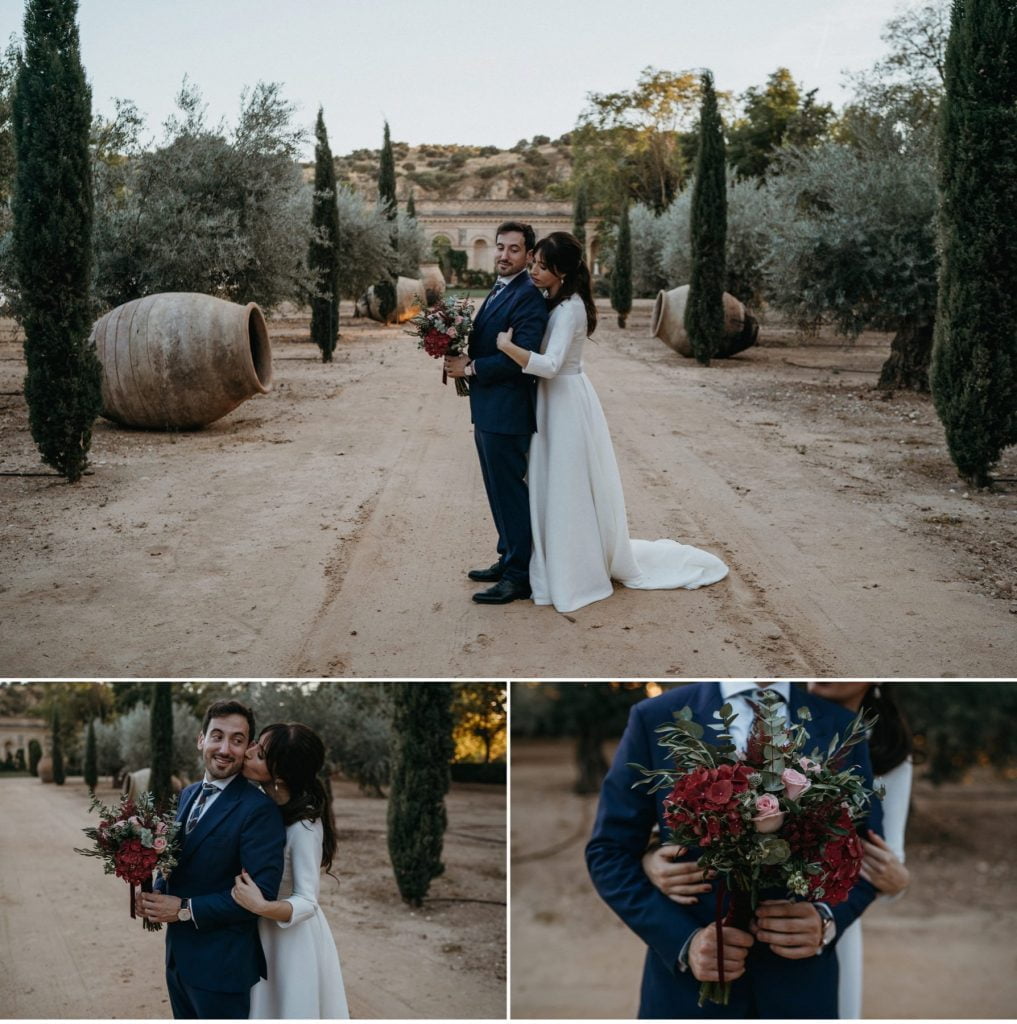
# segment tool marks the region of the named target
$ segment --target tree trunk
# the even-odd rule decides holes
[[[578,775],[574,791],[579,794],[598,793],[608,769],[608,764],[602,749],[603,736],[600,729],[585,728],[577,736],[576,752],[578,768]]]
[[[891,391],[901,389],[930,393],[929,373],[934,325],[933,321],[920,321],[908,318],[903,323],[893,339],[890,355],[883,366],[877,386],[878,390]]]

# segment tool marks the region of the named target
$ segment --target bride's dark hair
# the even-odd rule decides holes
[[[539,258],[549,270],[563,278],[561,286],[549,305],[550,310],[575,294],[581,298],[586,309],[588,335],[593,335],[597,325],[597,312],[593,298],[590,271],[583,258],[582,244],[569,232],[553,232],[537,242],[534,251],[534,259]]]
[[[258,737],[262,745],[267,769],[272,777],[283,780],[289,791],[289,801],[280,807],[284,822],[288,826],[298,821],[322,821],[323,830],[322,867],[329,873],[336,850],[335,824],[328,792],[320,777],[325,761],[325,747],[319,736],[308,727],[300,723],[278,723],[264,727]]]

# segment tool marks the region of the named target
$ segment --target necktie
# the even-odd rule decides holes
[[[193,829],[202,815],[205,805],[210,794],[216,791],[219,788],[208,782],[203,782],[201,791],[189,815],[186,826],[185,834],[189,834]]]
[[[507,285],[507,281],[500,279],[499,278],[494,285],[488,297],[488,301],[491,301],[495,299]]]
[[[752,708],[752,720],[749,726],[746,745],[747,749],[754,744],[761,745],[763,738],[761,727],[763,720],[759,712],[759,708],[762,704],[765,696],[768,692],[775,694],[783,704],[783,698],[779,691],[756,688],[756,689],[744,691],[739,695],[753,702]]]

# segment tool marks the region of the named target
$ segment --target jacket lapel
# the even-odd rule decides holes
[[[236,777],[222,791],[210,806],[206,808],[190,834],[185,834],[183,853],[188,857],[192,855],[203,840],[224,822],[239,804],[240,799],[243,794],[243,787],[248,783],[241,777]]]

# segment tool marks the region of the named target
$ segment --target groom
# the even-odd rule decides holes
[[[652,886],[640,863],[655,823],[665,833],[661,812],[667,788],[653,794],[631,787],[641,776],[631,764],[652,768],[672,767],[654,729],[673,722],[675,712],[688,705],[695,721],[704,727],[717,721],[712,714],[728,702],[737,715],[731,729],[733,744],[742,751],[749,736],[758,685],[778,692],[788,722],[799,724],[798,710],[809,710],[807,753],[816,746],[825,751],[836,733],[843,738],[853,713],[792,687],[789,682],[767,683],[734,680],[683,685],[634,706],[612,766],[604,780],[593,834],[586,850],[588,868],[599,894],[648,946],[643,976],[639,1017],[644,1018],[837,1018],[838,967],[833,947],[837,939],[875,897],[874,887],[859,879],[845,902],[834,907],[804,902],[770,901],[759,904],[751,933],[732,927],[723,927],[725,979],[733,982],[729,1006],[698,1004],[699,983],[718,980],[714,898],[708,894],[695,905],[679,905]],[[871,789],[872,772],[867,743],[853,747],[849,755]],[[874,800],[868,822],[858,827],[882,831],[882,810]],[[687,858],[697,859],[699,851],[692,850]]]
[[[445,371],[452,377],[467,377],[470,387],[470,403],[476,445],[490,507],[498,535],[498,560],[488,568],[470,570],[467,575],[474,581],[495,584],[473,595],[473,601],[484,604],[503,604],[530,596],[529,567],[532,542],[526,474],[529,445],[536,428],[536,377],[524,374],[518,364],[496,349],[497,334],[512,329],[515,344],[535,352],[540,348],[548,318],[545,299],[526,272],[536,242],[532,226],[509,220],[498,227],[496,234],[496,257],[497,281],[478,312],[469,341],[469,356],[445,357]]]
[[[158,892],[138,895],[137,913],[166,924],[166,979],[175,1019],[246,1019],[249,1015],[251,987],[268,972],[258,933],[258,917],[236,904],[230,893],[236,876],[245,868],[268,900],[276,899],[283,868],[285,829],[279,809],[272,800],[240,775],[254,728],[254,713],[239,701],[221,700],[208,707],[197,742],[205,767],[204,780],[183,790],[176,819],[183,824],[178,832],[178,864],[167,878],[156,881]]]

